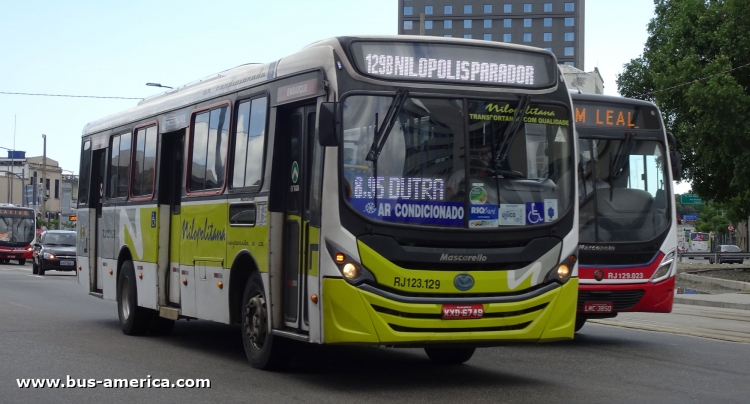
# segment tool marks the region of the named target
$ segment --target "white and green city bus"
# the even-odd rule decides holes
[[[89,294],[117,302],[122,330],[128,335],[168,333],[177,319],[200,319],[241,324],[246,353],[253,367],[276,368],[290,358],[292,342],[424,347],[431,360],[458,364],[469,359],[476,347],[518,341],[552,341],[572,338],[576,307],[578,228],[575,161],[577,153],[570,97],[551,52],[522,46],[470,40],[400,36],[396,37],[341,37],[316,42],[297,53],[267,64],[244,65],[141,101],[136,107],[86,125],[83,131],[78,226],[78,281]]]

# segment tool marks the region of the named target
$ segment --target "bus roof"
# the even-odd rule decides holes
[[[576,90],[571,90],[569,91],[574,102],[577,100],[582,101],[587,101],[599,103],[605,102],[603,103],[623,104],[656,107],[654,103],[648,101],[625,97],[600,94],[582,93]]]
[[[244,64],[186,84],[163,93],[149,97],[141,101],[134,107],[88,123],[83,129],[83,137],[179,109],[227,94],[255,86],[263,82],[310,69],[333,66],[333,49],[343,50],[341,43],[354,40],[409,41],[444,43],[490,47],[552,55],[551,53],[542,49],[522,45],[458,38],[451,38],[399,35],[401,36],[346,36],[330,38],[314,42],[298,52],[273,62]]]

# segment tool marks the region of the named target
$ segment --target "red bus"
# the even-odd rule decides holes
[[[632,99],[600,95],[572,93],[579,144],[578,183],[579,211],[579,293],[577,305],[576,331],[580,330],[588,319],[615,317],[620,312],[672,312],[676,269],[675,258],[677,244],[673,181],[680,179],[680,159],[673,136],[665,131],[660,112],[654,103]]]
[[[32,244],[35,238],[35,217],[34,210],[30,208],[19,207],[8,204],[0,204],[0,263],[7,264],[12,260],[16,261],[21,265],[25,265],[26,261],[32,258],[33,250]]]

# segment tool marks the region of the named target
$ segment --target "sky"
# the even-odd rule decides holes
[[[397,35],[398,0],[283,0],[265,1],[249,0],[178,1],[130,0],[125,2],[40,0],[36,1],[5,1],[0,7],[0,39],[0,92],[11,92],[144,98],[162,92],[159,88],[145,86],[146,81],[178,86],[245,63],[272,61],[292,53],[317,40],[334,36],[364,34]],[[42,133],[47,135],[47,157],[58,161],[63,169],[78,173],[81,130],[86,123],[134,106],[138,100],[49,97],[0,94],[0,147],[26,151],[28,156],[41,156],[43,149]],[[627,62],[641,54],[648,35],[647,24],[653,16],[653,0],[587,0],[585,8],[585,71],[598,67],[603,78],[605,94],[616,95],[616,76]],[[686,191],[690,185],[680,184],[677,189]]]

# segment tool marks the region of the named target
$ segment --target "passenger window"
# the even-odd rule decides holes
[[[136,145],[134,153],[134,166],[131,195],[135,197],[151,197],[153,193],[155,173],[156,148],[157,134],[157,128],[155,125],[147,128],[141,128],[136,133]]]
[[[228,107],[224,106],[195,115],[193,123],[192,141],[192,151],[190,167],[190,179],[189,190],[195,192],[201,192],[205,190],[219,189],[223,188],[228,144],[228,130],[229,120]]]
[[[258,98],[243,102],[239,105],[236,131],[235,136],[235,151],[232,184],[232,188],[251,187],[260,187],[263,171],[263,159],[265,144],[265,137],[267,102],[267,98]]]
[[[127,133],[112,137],[110,148],[110,161],[108,173],[109,177],[107,195],[110,198],[123,198],[127,196],[128,184],[128,171],[130,164],[131,134]]]

